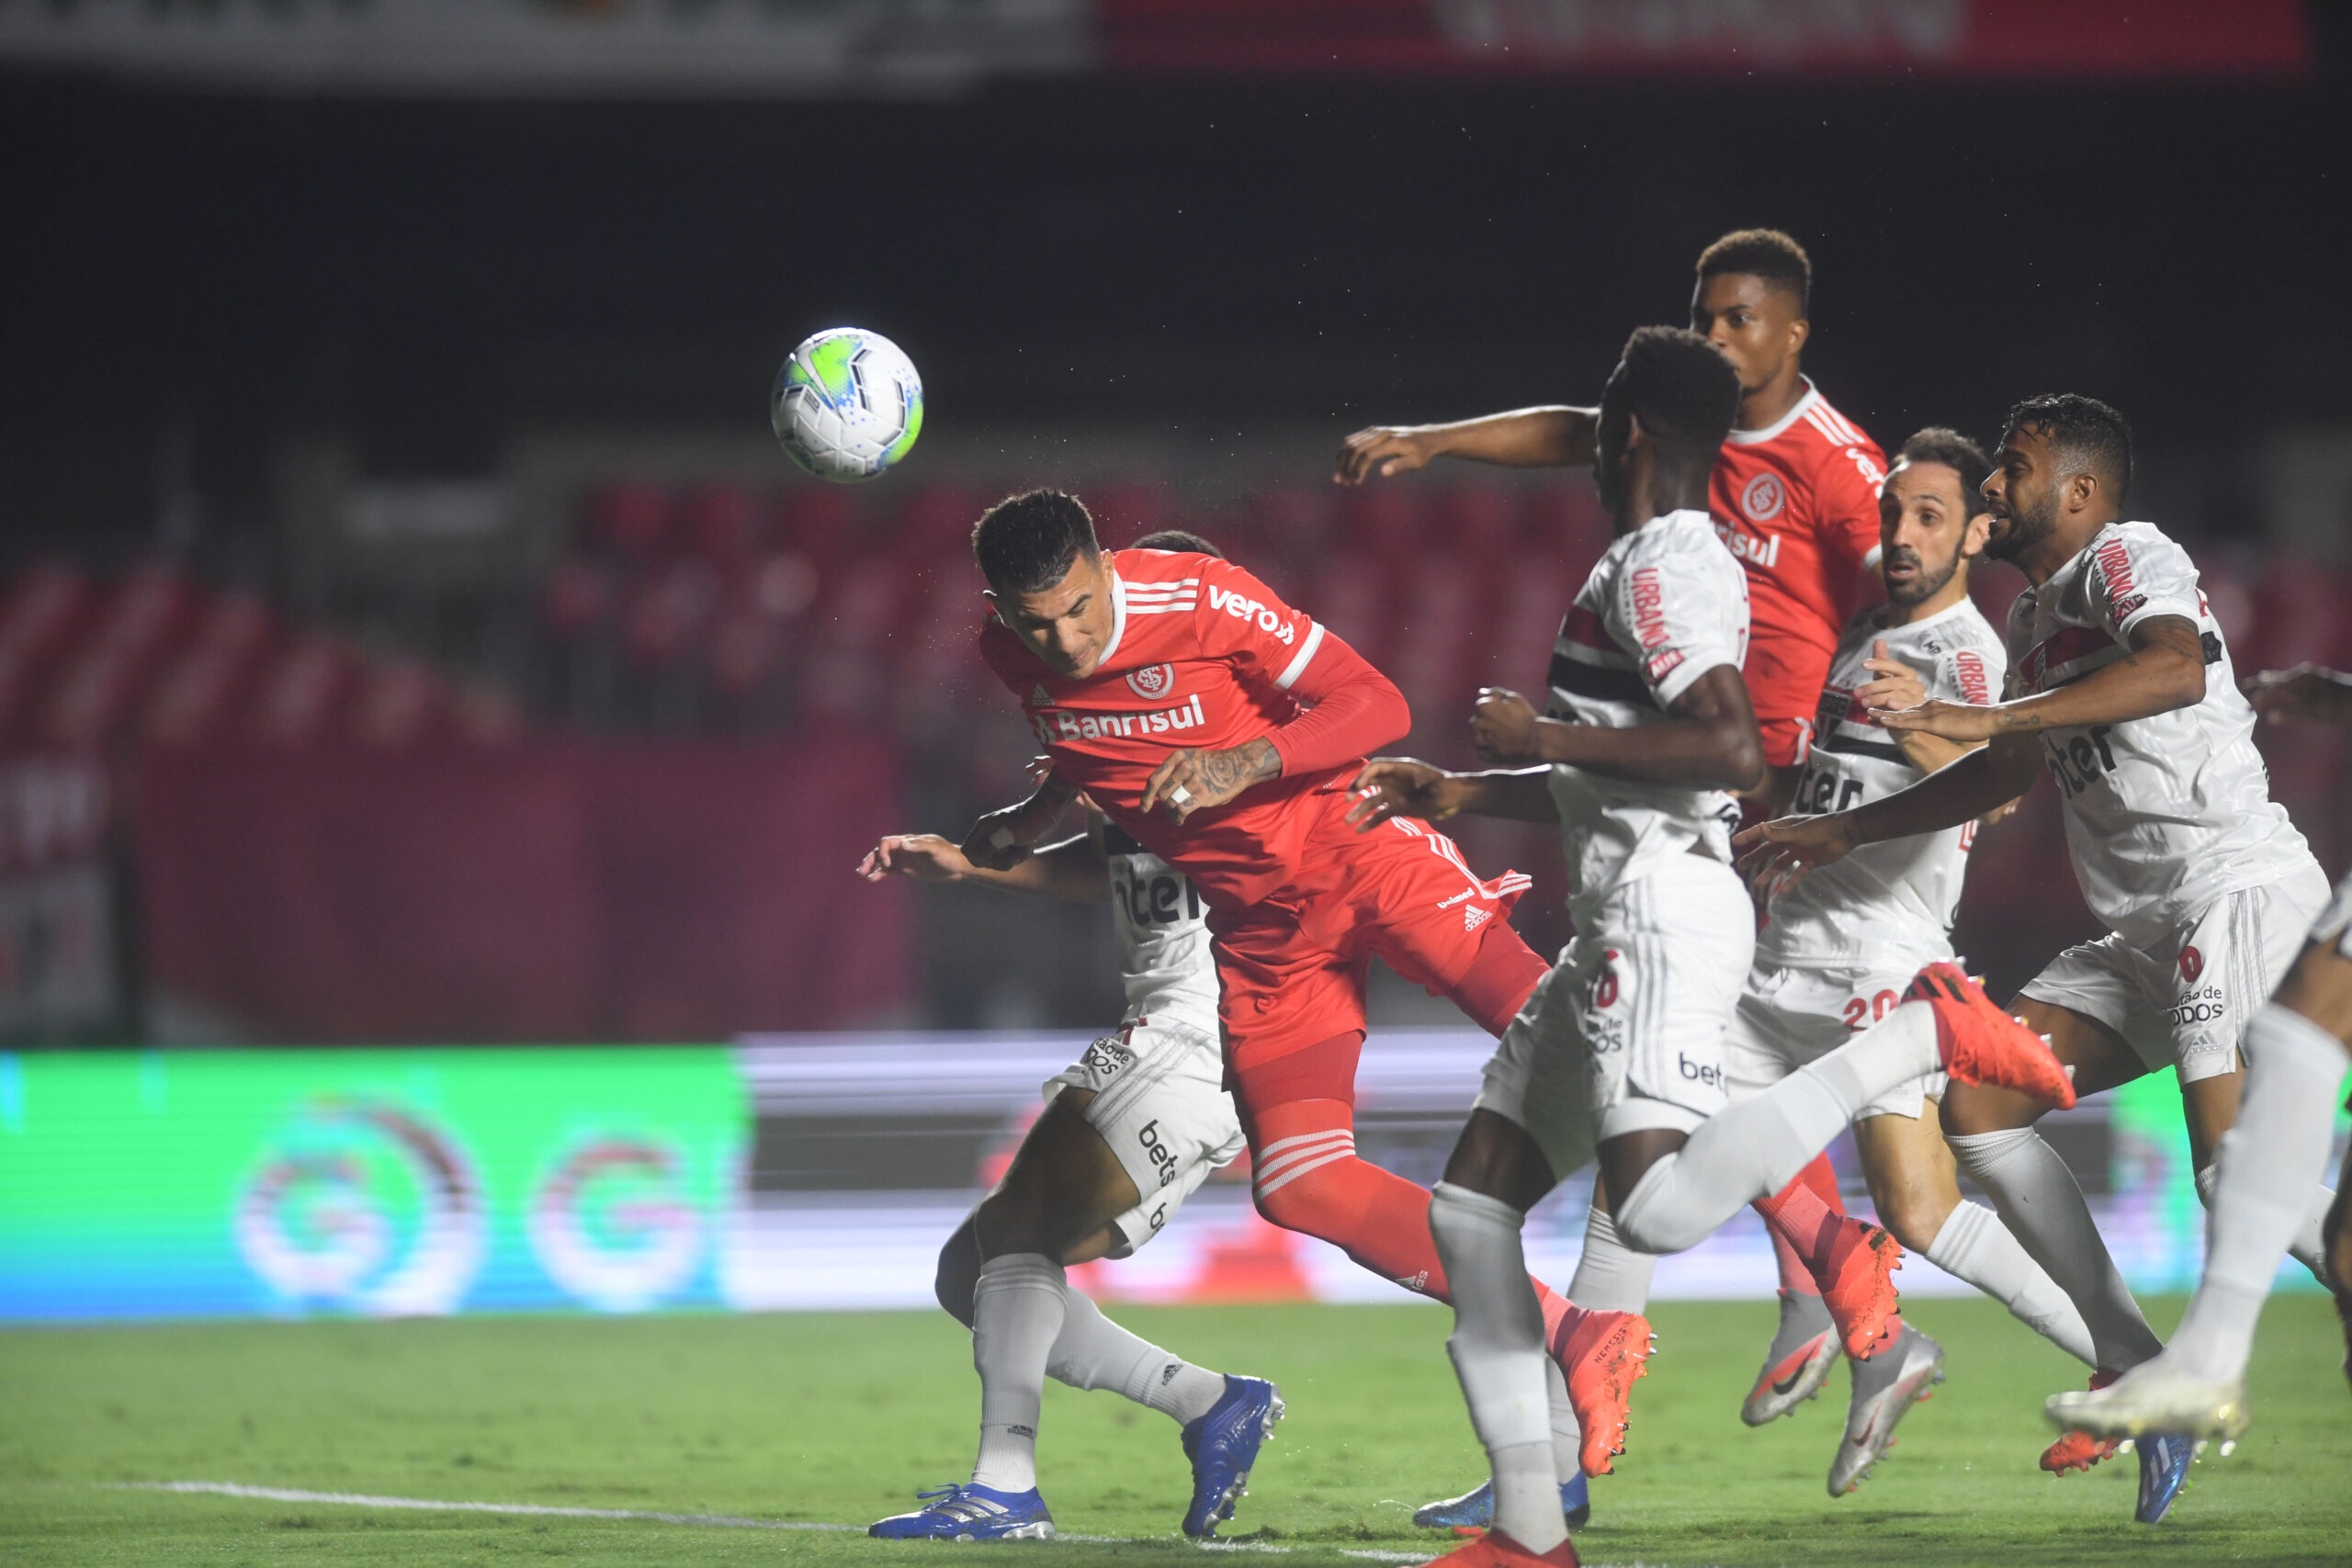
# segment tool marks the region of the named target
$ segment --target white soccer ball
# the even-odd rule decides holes
[[[843,326],[814,333],[796,348],[776,375],[770,399],[772,426],[780,444],[799,467],[816,477],[838,483],[870,479],[896,465],[914,445],[922,425],[923,400],[920,377],[908,355],[888,338],[863,329]]]

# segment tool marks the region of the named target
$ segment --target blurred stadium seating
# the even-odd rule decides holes
[[[859,808],[791,818],[807,865],[838,876],[876,832],[903,825],[951,832],[1019,787],[1028,740],[970,649],[981,604],[964,539],[993,488],[979,481],[842,488],[729,479],[680,482],[620,474],[582,485],[552,557],[506,598],[515,627],[473,642],[504,652],[461,672],[429,636],[404,649],[303,620],[251,588],[215,585],[162,558],[102,576],[63,562],[33,565],[0,584],[0,755],[103,758],[115,774],[123,848],[146,907],[120,929],[145,932],[142,958],[265,1034],[445,1037],[465,1009],[337,1007],[325,979],[225,987],[217,973],[227,930],[266,944],[325,905],[230,894],[261,849],[222,838],[235,825],[295,855],[293,790],[361,790],[398,756],[403,779],[485,775],[474,753],[526,752],[544,788],[625,765],[579,739],[632,737],[746,754],[805,778],[850,766],[865,782]],[[1535,683],[1563,607],[1609,534],[1587,483],[1453,473],[1358,490],[1283,483],[1206,506],[1145,475],[1084,489],[1108,544],[1167,525],[1194,527],[1357,646],[1397,679],[1417,716],[1406,750],[1450,765],[1468,762],[1462,719],[1479,685]],[[984,900],[922,913],[927,960],[855,971],[867,989],[791,1007],[774,987],[713,991],[763,998],[741,1018],[712,1007],[515,1003],[493,1035],[578,1037],[838,1024],[888,1017],[938,1023],[1080,1023],[1109,1002],[1108,975],[1073,979],[1041,930],[1080,942],[1085,911],[1040,912],[1025,943],[986,919]],[[2017,981],[2054,947],[2092,929],[2066,874],[2056,806],[2040,791],[2018,816],[1982,840],[1962,926],[1962,949],[1999,981]],[[2307,659],[2352,663],[2345,577],[2288,556],[2202,548],[2204,583],[2243,673]],[[2343,863],[2345,746],[2334,734],[2301,732],[2270,750],[2276,790],[2330,866]],[[355,878],[342,907],[385,906],[398,855],[457,841],[390,790],[372,795],[378,863],[351,852],[309,885]],[[1566,940],[1558,857],[1545,830],[1476,822],[1462,834],[1478,858],[1528,868],[1539,881],[1519,921],[1543,945]],[[566,798],[605,801],[602,831],[629,834],[618,797],[692,818],[691,784],[580,784]],[[432,604],[377,604],[360,629],[449,624]],[[1978,595],[1996,622],[2021,582],[2007,567],[1981,570]],[[850,912],[895,902],[844,877],[824,895]],[[183,810],[176,792],[201,791],[210,814]],[[752,832],[761,818],[738,815],[724,831]]]

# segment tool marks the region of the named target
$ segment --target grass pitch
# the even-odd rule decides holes
[[[775,1524],[865,1524],[968,1468],[978,1404],[967,1337],[937,1313],[602,1320],[539,1318],[14,1330],[0,1334],[0,1560],[12,1563],[894,1563],[960,1551],[1030,1564],[1171,1561],[1193,1551],[1174,1532],[1188,1478],[1172,1423],[1110,1396],[1048,1388],[1041,1445],[1042,1484],[1065,1533],[1102,1539],[996,1547],[887,1546],[853,1532],[474,1513],[159,1493],[125,1484],[193,1480],[379,1496],[732,1516]],[[1982,1300],[1918,1302],[1916,1319],[1948,1346],[1950,1382],[1905,1422],[1900,1445],[1856,1496],[1831,1501],[1824,1482],[1842,1419],[1845,1375],[1795,1417],[1751,1433],[1736,1413],[1772,1323],[1770,1304],[1663,1304],[1654,1314],[1660,1340],[1619,1475],[1595,1483],[1596,1524],[1578,1538],[1588,1563],[1700,1564],[2346,1562],[2352,1558],[2352,1400],[2336,1368],[2344,1352],[2327,1303],[2304,1294],[2270,1303],[2252,1385],[2256,1430],[2232,1459],[2210,1455],[2165,1527],[2132,1526],[2133,1460],[2058,1482],[2036,1472],[2041,1397],[2078,1381],[2073,1366]],[[1227,1534],[1302,1568],[1339,1568],[1456,1544],[1409,1528],[1413,1505],[1471,1485],[1482,1467],[1441,1345],[1450,1316],[1433,1306],[1120,1310],[1136,1329],[1197,1361],[1278,1378],[1291,1406]]]

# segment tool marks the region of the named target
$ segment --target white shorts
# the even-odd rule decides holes
[[[1069,1087],[1091,1090],[1095,1097],[1080,1114],[1104,1139],[1143,1198],[1113,1223],[1125,1239],[1109,1256],[1125,1258],[1151,1239],[1213,1170],[1232,1161],[1247,1145],[1230,1096],[1223,1088],[1223,1054],[1216,1034],[1187,1024],[1147,1019],[1129,1022],[1117,1034],[1092,1042],[1078,1061],[1044,1085],[1048,1099]]]
[[[2175,1066],[2183,1085],[2237,1071],[2244,1029],[2290,969],[2329,895],[2324,875],[2313,866],[2270,884],[2226,894],[2154,942],[2133,946],[2119,933],[2065,950],[2019,993],[2088,1016],[2120,1033],[2151,1072]]]
[[[1533,1136],[1559,1179],[1589,1164],[1600,1142],[1654,1126],[1689,1132],[1726,1105],[1724,1034],[1753,956],[1754,908],[1738,875],[1721,863],[1685,854],[1614,893],[1592,925],[1563,949],[1558,964],[1541,980],[1489,1058],[1476,1106],[1504,1116]]]
[[[1843,1044],[1892,1012],[1920,967],[1949,953],[1925,955],[1901,968],[1799,969],[1780,967],[1760,957],[1749,975],[1725,1038],[1730,1099],[1735,1102],[1753,1096]],[[1897,1087],[1861,1108],[1854,1120],[1891,1114],[1917,1120],[1923,1099],[1941,1100],[1948,1077],[1940,1070]]]
[[[2348,874],[2335,886],[2331,898],[2314,924],[2309,937],[2309,942],[2334,944],[2338,953],[2346,958],[2352,958],[2352,874]]]

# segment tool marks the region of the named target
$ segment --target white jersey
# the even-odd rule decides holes
[[[1103,824],[1125,1005],[1125,1021],[1148,1018],[1157,1022],[1182,1022],[1217,1040],[1219,988],[1201,895],[1184,874],[1147,851],[1114,824]]]
[[[1758,959],[1777,968],[1914,966],[1948,954],[1974,826],[1973,822],[1939,831],[1866,845],[1810,874],[1769,904]],[[1876,611],[1849,623],[1832,660],[1816,715],[1813,745],[1791,808],[1808,815],[1839,811],[1905,789],[1923,777],[1885,728],[1850,699],[1855,691],[1879,677],[1863,666],[1883,640],[1890,656],[1917,671],[1930,699],[1986,705],[2001,689],[2007,660],[1997,634],[1973,604],[1964,598],[1946,610],[1903,626],[1882,626]]]
[[[2268,797],[2267,769],[2251,739],[2255,720],[2187,552],[2147,522],[2119,522],[2104,526],[2082,551],[2038,588],[2030,587],[2014,602],[2007,629],[2010,694],[2024,696],[2063,687],[2128,654],[2131,630],[2152,616],[2188,619],[2200,634],[2206,665],[2205,694],[2198,705],[2123,723],[2048,730],[2041,736],[2044,760],[2063,795],[2071,857],[2086,902],[2109,927],[2134,942],[2151,942],[2230,892],[2267,885],[2317,863],[2283,809]]]
[[[1749,629],[1746,571],[1722,544],[1705,511],[1668,513],[1617,539],[1598,561],[1564,621],[1548,671],[1550,717],[1617,729],[1668,723],[1668,709],[1709,669],[1743,664]],[[1547,782],[1559,814],[1572,888],[1570,909],[1584,927],[1611,893],[1647,874],[1661,859],[1698,849],[1728,865],[1732,858],[1728,837],[1739,816],[1736,800],[1725,792],[1647,783],[1555,764]]]

